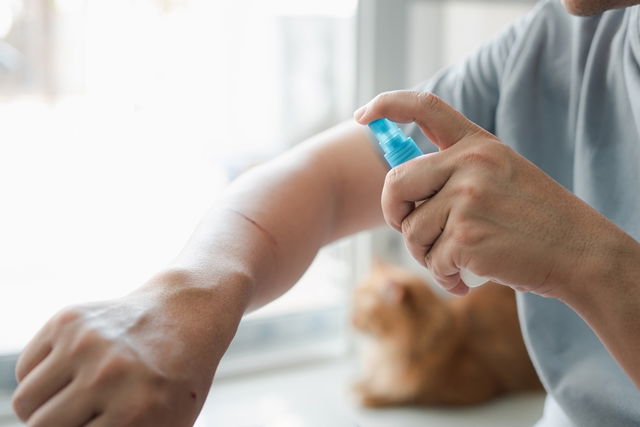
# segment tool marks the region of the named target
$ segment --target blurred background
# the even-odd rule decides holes
[[[136,287],[169,262],[186,241],[199,219],[233,177],[316,133],[350,117],[354,108],[381,91],[409,87],[429,78],[440,68],[457,62],[533,6],[531,1],[429,0],[0,0],[0,421],[12,422],[7,398],[15,385],[12,371],[17,353],[49,317],[66,305],[120,296]],[[220,369],[220,400],[204,410],[201,425],[276,426],[355,425],[357,418],[346,403],[334,403],[335,420],[315,412],[313,403],[286,395],[316,376],[323,399],[338,399],[329,386],[347,371],[339,362],[299,373],[293,369],[311,361],[344,361],[352,354],[353,338],[346,321],[351,287],[368,268],[371,254],[409,264],[401,243],[392,233],[380,230],[333,244],[322,252],[297,287],[277,301],[246,317]],[[235,395],[254,401],[253,421],[239,417],[246,406]],[[283,395],[263,393],[266,389],[276,390],[289,373],[291,387],[281,387]],[[376,424],[370,418],[367,425],[410,425],[397,423]],[[269,374],[284,370],[273,382]]]

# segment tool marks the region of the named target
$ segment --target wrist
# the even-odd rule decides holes
[[[195,299],[198,305],[215,307],[219,305],[222,301],[225,305],[225,312],[232,317],[241,318],[248,306],[253,293],[253,279],[248,275],[240,272],[230,271],[219,272],[213,271],[202,272],[195,268],[170,267],[156,274],[132,294],[144,294],[165,302],[173,300],[188,299]]]
[[[196,384],[201,391],[208,390],[219,361],[230,344],[250,298],[252,288],[248,277],[243,274],[227,272],[216,274],[203,274],[194,269],[170,268],[157,274],[137,290],[125,297],[128,303],[140,308],[140,319],[134,333],[146,339],[150,336],[156,337],[153,344],[158,355],[178,353],[183,364],[179,369]]]
[[[640,352],[640,341],[637,334],[640,326],[637,313],[640,301],[640,244],[619,229],[619,233],[612,233],[610,238],[603,242],[600,262],[593,261],[592,276],[568,288],[559,298],[569,306],[587,323],[610,353],[636,384],[640,387],[640,370],[637,363],[637,356]]]
[[[592,244],[582,253],[582,260],[574,266],[575,273],[570,281],[563,286],[558,287],[558,293],[553,296],[561,300],[571,307],[587,320],[593,316],[607,316],[613,306],[626,297],[637,294],[637,279],[640,275],[640,244],[613,224],[608,222],[602,233],[598,233]]]

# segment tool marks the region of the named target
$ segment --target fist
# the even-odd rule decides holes
[[[12,401],[16,414],[31,427],[42,426],[158,426],[185,427],[193,424],[208,392],[217,362],[226,346],[226,342],[219,341],[218,349],[202,346],[207,341],[190,335],[205,318],[197,307],[209,310],[214,306],[198,291],[160,298],[146,294],[68,308],[53,317],[37,334],[21,355],[15,371],[19,384]],[[191,317],[177,307],[188,306],[195,317]],[[209,336],[217,335],[209,331]]]

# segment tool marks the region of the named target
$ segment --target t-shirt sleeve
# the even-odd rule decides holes
[[[496,111],[500,98],[500,87],[512,49],[519,36],[525,32],[526,28],[539,7],[536,7],[530,14],[516,21],[498,34],[494,39],[485,44],[460,63],[446,68],[437,73],[433,78],[417,86],[414,90],[432,92],[477,124],[490,132],[495,133],[495,119]],[[414,139],[425,153],[438,150],[423,134],[416,124],[410,123],[403,126],[406,133]]]

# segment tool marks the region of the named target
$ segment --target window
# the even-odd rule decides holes
[[[141,284],[176,255],[211,202],[240,171],[269,158],[302,139],[351,115],[356,97],[362,103],[380,91],[411,86],[462,56],[532,6],[529,2],[385,0],[271,0],[0,0],[0,262],[0,354],[17,352],[54,312],[69,304],[119,296]],[[355,256],[352,243],[342,242],[323,252],[299,285],[279,300],[246,318],[224,362],[229,373],[248,365],[256,347],[275,360],[282,343],[299,348],[297,353],[334,351],[344,345],[345,282],[352,282],[352,266],[363,261]],[[375,251],[388,258],[403,252],[397,238],[374,236]]]
[[[69,304],[119,296],[140,285],[176,255],[205,211],[231,178],[252,165],[265,160],[310,135],[351,116],[353,105],[355,1],[331,0],[288,1],[225,0],[0,0],[0,193],[3,201],[0,225],[0,325],[0,353],[17,352],[53,313]],[[343,330],[336,314],[343,313],[349,249],[340,243],[323,252],[299,286],[276,303],[250,316],[229,353],[242,356],[248,346],[275,347],[284,334],[295,335],[281,320],[295,317],[300,338],[311,334],[335,343]]]

